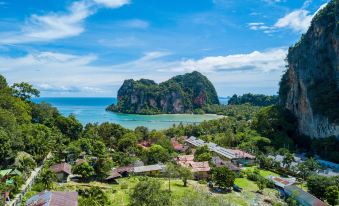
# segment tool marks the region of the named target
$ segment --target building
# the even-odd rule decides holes
[[[284,167],[283,160],[284,160],[284,156],[282,155],[278,155],[274,156],[270,155],[268,157],[272,159],[280,164],[280,167]],[[294,155],[294,161],[292,161],[292,164],[291,162],[290,167],[294,167],[298,165],[298,164],[303,162],[302,158],[298,157]]]
[[[285,193],[289,196],[293,195],[296,197],[294,197],[298,202],[300,205],[305,206],[327,206],[327,204],[315,197],[309,193],[306,192],[300,188],[294,185],[290,185],[285,187],[284,188]]]
[[[186,143],[191,146],[196,147],[200,147],[206,145],[209,149],[212,152],[220,156],[221,158],[229,160],[238,165],[249,165],[254,163],[255,157],[255,156],[248,153],[244,151],[237,149],[229,149],[221,147],[214,143],[210,142],[209,143],[205,142],[204,141],[193,136],[189,137],[191,138],[186,139]]]
[[[278,188],[282,188],[282,189],[286,187],[287,186],[293,185],[296,181],[296,178],[292,177],[293,178],[285,178],[273,176],[268,176],[268,179],[272,181]]]
[[[51,171],[55,173],[59,182],[67,182],[68,180],[69,175],[71,175],[72,174],[71,169],[71,165],[70,165],[67,163],[62,163],[54,165],[49,168],[50,170]]]
[[[182,155],[175,158],[176,163],[181,166],[190,168],[192,172],[195,179],[204,179],[209,177],[210,167],[208,162],[194,162],[194,155]]]
[[[179,142],[176,138],[171,138],[171,143],[175,151],[180,153],[185,152],[188,148],[189,147],[185,146]]]
[[[218,156],[213,156],[211,162],[217,167],[226,167],[230,170],[236,173],[240,173],[240,171],[241,169],[230,161],[226,161],[222,159]]]
[[[33,196],[27,200],[25,205],[28,206],[78,206],[78,193],[76,192],[56,192],[46,191]]]
[[[114,170],[112,170],[107,178],[105,178],[105,181],[109,183],[112,183],[117,184],[116,179],[122,177],[122,175],[116,171]]]
[[[195,179],[206,179],[210,177],[209,171],[210,173],[210,167],[208,161],[204,161],[206,162],[193,162],[189,163],[189,167],[190,167],[192,172]]]
[[[152,176],[160,174],[164,169],[164,165],[160,164],[156,164],[154,165],[141,166],[135,167],[134,166],[133,171],[135,174],[144,175],[150,175]]]
[[[339,164],[324,160],[319,159],[317,160],[320,165],[326,168],[331,169],[335,172],[335,171],[338,172],[339,172]]]
[[[133,166],[125,166],[121,167],[115,168],[112,170],[118,173],[123,177],[127,177],[132,171],[133,173]]]

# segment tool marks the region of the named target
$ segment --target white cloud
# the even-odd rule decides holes
[[[196,70],[206,74],[217,87],[220,90],[230,84],[235,87],[248,88],[250,92],[253,85],[276,89],[281,73],[284,69],[285,61],[286,49],[278,48],[262,52],[256,51],[245,54],[239,54],[220,56],[211,56],[198,59],[171,60],[169,57],[171,53],[167,51],[154,51],[146,53],[137,59],[124,63],[109,65],[99,65],[96,63],[97,57],[94,55],[79,55],[50,52],[39,52],[33,53],[20,57],[8,57],[0,56],[0,73],[4,75],[8,79],[10,83],[16,82],[27,81],[39,88],[42,92],[42,95],[57,96],[114,96],[124,79],[135,78],[133,79],[148,78],[160,82],[166,80],[175,75]],[[219,95],[226,95],[223,92]]]
[[[284,60],[286,56],[287,52],[285,49],[280,48],[262,52],[256,51],[246,54],[239,54],[223,56],[217,56],[207,57],[197,60],[190,59],[182,61],[175,70],[178,71],[190,71],[197,70],[203,72],[233,71],[258,71],[267,72],[277,70],[282,70],[285,64]]]
[[[303,33],[307,31],[310,25],[313,18],[317,13],[319,11],[324,8],[327,4],[327,3],[321,5],[319,9],[313,14],[310,14],[309,10],[304,9],[309,5],[311,1],[307,0],[308,1],[305,1],[302,8],[291,12],[287,14],[283,17],[278,19],[274,25],[273,26],[269,26],[262,22],[253,22],[248,24],[248,26],[251,30],[262,31],[267,34],[270,34],[275,32],[279,29],[286,28],[290,29],[296,32]]]
[[[277,21],[274,26],[278,28],[288,28],[294,30],[294,31],[303,33],[306,32],[310,25],[313,18],[316,14],[319,11],[327,5],[328,4],[324,4],[320,6],[320,7],[314,14],[310,14],[310,12],[309,11],[302,8],[289,13]],[[305,3],[308,2],[307,0]]]
[[[130,4],[130,0],[93,0],[97,3],[105,6],[111,8],[117,8],[123,6],[127,4]]]
[[[127,28],[141,29],[145,29],[149,27],[149,22],[139,19],[131,19],[133,20],[129,20],[120,22],[120,25]]]
[[[61,13],[50,13],[46,15],[38,15],[34,14],[30,16],[30,17],[22,27],[21,31],[13,32],[0,33],[0,44],[13,44],[35,42],[42,42],[55,40],[79,35],[85,30],[84,25],[84,20],[88,17],[96,12],[98,4],[106,6],[110,8],[115,8],[120,7],[130,2],[129,1],[123,0],[102,0],[88,1],[84,0],[72,3],[67,10],[67,12]]]

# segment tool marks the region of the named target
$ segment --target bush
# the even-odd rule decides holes
[[[120,188],[123,189],[128,189],[129,186],[128,183],[124,182],[122,184],[121,182]]]
[[[205,180],[199,180],[198,183],[201,184],[207,184],[207,181]]]

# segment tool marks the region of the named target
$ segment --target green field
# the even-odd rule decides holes
[[[269,199],[275,202],[277,201],[277,191],[270,189],[264,189],[264,195],[256,193],[258,189],[257,185],[255,183],[244,178],[237,178],[234,182],[244,190],[240,193],[234,191],[226,194],[212,193],[210,192],[208,187],[204,184],[200,184],[195,181],[189,181],[188,187],[183,187],[183,184],[181,180],[171,180],[172,201],[172,205],[181,205],[182,199],[188,194],[194,193],[198,191],[203,192],[217,198],[221,198],[233,205],[247,206],[251,205],[255,202],[261,203],[264,198]],[[110,184],[95,182],[85,183],[81,183],[71,182],[57,185],[53,190],[66,191],[74,191],[78,189],[82,189],[97,186],[104,190],[110,201],[112,206],[127,206],[129,202],[129,195],[132,188],[136,185],[138,181],[138,177],[131,177],[127,178],[122,178],[117,180],[119,184]],[[168,179],[162,178],[156,178],[161,181],[164,189],[168,189]]]

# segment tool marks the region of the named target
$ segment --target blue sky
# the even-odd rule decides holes
[[[124,79],[150,78],[158,82],[164,81],[172,76],[196,70],[206,75],[214,84],[220,97],[250,92],[268,94],[276,94],[279,80],[285,68],[285,58],[288,47],[294,44],[307,29],[314,14],[328,2],[327,0],[158,0],[8,0],[0,0],[0,73],[4,75],[10,83],[25,81],[31,83],[41,91],[42,96],[115,96]]]

